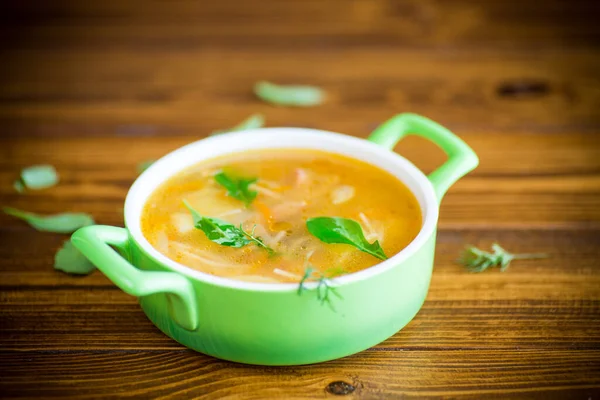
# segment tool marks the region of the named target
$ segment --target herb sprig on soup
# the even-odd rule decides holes
[[[269,283],[300,283],[299,294],[307,281],[319,281],[317,293],[323,302],[328,301],[329,294],[336,294],[328,279],[368,268],[398,253],[416,237],[421,227],[422,218],[418,202],[406,186],[389,173],[369,164],[340,155],[313,150],[274,149],[234,154],[199,163],[171,177],[149,197],[142,214],[142,231],[154,248],[174,261],[205,273],[245,281]]]

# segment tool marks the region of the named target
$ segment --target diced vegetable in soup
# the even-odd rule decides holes
[[[142,231],[153,247],[172,260],[205,273],[245,281],[267,283],[298,283],[310,278],[339,276],[368,268],[398,253],[416,237],[421,228],[422,218],[418,202],[406,186],[389,173],[369,164],[344,156],[312,150],[277,149],[241,153],[202,162],[175,175],[159,187],[149,198],[142,213]]]

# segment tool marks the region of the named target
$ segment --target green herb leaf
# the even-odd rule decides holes
[[[338,293],[336,288],[334,287],[329,279],[323,276],[319,278],[317,289],[316,287],[317,295],[317,299],[323,304],[327,303],[332,310],[335,311],[335,309],[332,304],[329,295],[332,294],[342,300],[342,296]]]
[[[315,269],[310,266],[307,266],[305,270],[304,274],[299,283],[299,288],[298,286],[297,294],[300,295],[306,290],[307,290],[304,284],[311,276],[315,270]]]
[[[305,269],[305,272],[299,283],[297,294],[301,296],[304,291],[308,290],[305,286],[305,282],[316,280],[318,283],[316,288],[317,298],[321,303],[321,305],[327,303],[330,308],[335,311],[333,304],[332,305],[330,294],[342,299],[344,298],[338,293],[336,288],[331,281],[329,277],[315,269],[314,267],[307,265]],[[316,275],[316,278],[313,276]]]
[[[500,271],[504,272],[509,266],[511,262],[516,259],[536,259],[549,257],[547,256],[549,255],[540,253],[528,254],[511,254],[499,245],[495,243],[492,246],[493,253],[486,252],[475,247],[470,247],[465,250],[458,261],[467,268],[471,272],[483,272],[486,268],[500,266]]]
[[[230,132],[241,131],[262,128],[264,125],[264,118],[262,114],[254,114],[249,117],[237,125],[229,129],[213,131],[210,135],[217,135]]]
[[[140,162],[137,166],[137,170],[138,174],[140,174],[150,167],[155,161],[156,160],[145,160],[147,161]]]
[[[49,165],[35,165],[22,169],[20,180],[16,181],[13,186],[18,192],[22,192],[25,188],[29,189],[38,190],[51,187],[57,184],[59,180],[58,174],[53,166]]]
[[[216,243],[229,247],[240,248],[250,243],[250,240],[248,240],[245,233],[234,225],[220,219],[207,217],[201,215],[195,210],[184,199],[184,203],[191,213],[194,221],[195,228],[203,231],[208,239]]]
[[[18,193],[22,193],[25,191],[25,187],[21,180],[18,180],[13,183],[13,187]]]
[[[319,105],[323,102],[325,95],[323,90],[315,86],[297,85],[279,85],[264,81],[260,81],[254,85],[254,93],[263,101],[276,105],[286,106],[307,107]]]
[[[333,244],[334,243],[351,245],[362,251],[372,255],[382,260],[388,259],[377,240],[371,244],[365,238],[360,224],[354,220],[337,217],[318,217],[308,219],[306,223],[307,228],[310,233],[325,243]]]
[[[253,242],[259,247],[264,248],[271,255],[275,254],[275,251],[264,243],[264,242],[260,237],[256,236],[255,235],[256,224],[254,226],[251,233],[247,233],[247,232],[243,230],[242,224],[240,224],[239,229]]]
[[[54,268],[70,274],[86,275],[92,272],[96,267],[72,244],[70,240],[66,240],[63,244],[62,248],[58,250],[55,256]]]
[[[82,227],[92,225],[94,224],[94,220],[89,214],[83,213],[64,213],[46,216],[19,210],[9,207],[4,207],[3,211],[7,214],[23,220],[29,223],[31,226],[40,231],[45,231],[59,233],[71,233]]]
[[[244,231],[241,224],[239,228],[234,225],[220,219],[203,216],[199,213],[185,200],[183,202],[191,213],[194,221],[195,228],[203,231],[209,240],[222,245],[230,247],[239,248],[251,243],[255,244],[259,247],[263,248],[271,254],[275,253],[273,249],[268,246],[258,237],[254,235],[254,230],[250,233]]]
[[[258,192],[249,189],[249,185],[257,181],[257,178],[247,179],[237,179],[228,175],[223,172],[221,172],[214,175],[215,181],[225,188],[227,189],[228,195],[242,201],[248,207],[256,197]]]

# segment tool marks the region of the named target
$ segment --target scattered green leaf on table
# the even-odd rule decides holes
[[[45,216],[38,214],[24,211],[9,207],[4,207],[3,210],[6,214],[10,215],[28,222],[31,226],[40,231],[45,231],[59,233],[71,233],[82,227],[95,224],[92,216],[86,213],[72,213],[70,212]]]
[[[22,193],[25,191],[25,187],[21,180],[18,180],[13,183],[13,187],[18,193]]]
[[[70,240],[66,240],[55,255],[54,268],[70,274],[86,275],[92,272],[95,268],[95,266],[74,246]]]
[[[496,243],[492,245],[493,254],[474,247],[469,247],[464,251],[459,260],[459,262],[467,268],[471,272],[482,272],[488,268],[499,266],[503,273],[514,259],[537,259],[549,257],[547,256],[549,255],[540,253],[528,254],[511,254]]]
[[[211,133],[211,135],[217,135],[230,132],[241,131],[262,128],[264,125],[264,118],[262,114],[254,114],[249,117],[237,125],[229,129],[222,130],[218,130]]]
[[[21,191],[25,188],[29,189],[38,190],[51,187],[57,184],[59,180],[58,174],[53,166],[49,165],[35,165],[22,169],[20,180],[15,182],[13,185],[17,191]]]
[[[229,222],[216,218],[206,217],[197,212],[185,199],[184,203],[192,215],[195,228],[203,231],[207,238],[212,241],[221,245],[230,247],[239,248],[251,243],[255,243],[259,247],[266,249],[271,255],[274,251],[271,248],[265,245],[263,241],[252,233],[248,233],[242,229],[241,224],[239,228]]]
[[[147,161],[140,162],[137,166],[137,170],[138,174],[140,174],[150,167],[155,161],[156,160],[145,160]]]
[[[249,186],[257,181],[257,178],[245,179],[239,179],[228,175],[224,172],[220,172],[214,175],[215,181],[225,188],[227,189],[228,195],[242,201],[248,207],[256,197],[259,192],[249,189]]]
[[[310,233],[325,243],[334,244],[348,244],[353,246],[362,251],[372,255],[382,260],[388,259],[377,240],[373,243],[369,243],[364,236],[361,225],[355,220],[337,217],[318,217],[308,219],[306,223],[307,228]]]
[[[324,91],[318,87],[305,85],[279,85],[264,81],[260,81],[254,85],[254,93],[263,101],[276,105],[286,106],[307,107],[320,105],[324,101],[325,95]]]

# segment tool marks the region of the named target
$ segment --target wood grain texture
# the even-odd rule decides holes
[[[23,1],[5,6],[5,21],[4,28],[12,46],[22,48],[24,43],[13,41],[20,38],[29,48],[87,48],[91,47],[166,50],[173,48],[191,50],[210,46],[239,48],[250,46],[287,48],[291,45],[335,49],[345,46],[368,45],[390,46],[399,45],[468,46],[529,47],[568,44],[596,44],[600,35],[594,16],[598,11],[597,3],[590,1],[571,2],[563,0],[549,0],[542,9],[536,5],[494,0],[483,3],[466,0],[422,1],[358,0],[349,5],[343,0],[289,0],[284,3],[276,0],[265,1],[261,7],[235,0],[222,1],[209,6],[195,1],[178,1],[175,7],[167,2],[156,2],[149,7],[143,0],[124,2],[74,2],[62,0],[41,5],[32,1]],[[31,29],[24,33],[20,28],[25,25]]]
[[[38,51],[30,50],[6,51],[14,64],[0,65],[0,73],[6,77],[0,101],[0,120],[6,132],[59,132],[79,136],[79,129],[96,134],[109,131],[118,135],[143,135],[183,133],[196,135],[229,126],[255,112],[264,112],[269,125],[306,126],[355,134],[371,130],[389,116],[402,111],[422,113],[457,130],[473,127],[481,131],[504,131],[551,132],[560,129],[590,131],[598,122],[597,108],[600,103],[600,83],[596,72],[600,66],[600,56],[591,51],[562,49],[526,51],[478,49],[474,50],[432,51],[397,48],[380,50],[368,48],[346,50],[288,50],[203,49],[196,52],[176,51],[159,63],[155,52],[118,50]],[[251,93],[252,84],[262,78],[284,83],[310,83],[322,86],[330,94],[325,105],[313,109],[278,109],[259,103]],[[503,89],[531,81],[543,83],[545,89],[539,92],[504,93]],[[41,57],[46,68],[40,70],[36,64]]]
[[[162,334],[146,318],[134,298],[121,292],[98,271],[86,277],[69,276],[53,270],[53,255],[67,236],[36,232],[20,221],[0,214],[0,398],[322,398],[344,396],[353,398],[594,399],[600,397],[600,87],[599,4],[593,1],[547,0],[542,7],[535,2],[452,0],[265,0],[260,3],[239,1],[71,1],[35,2],[27,0],[0,4],[0,196],[2,204],[44,213],[70,210],[91,212],[99,223],[123,226],[123,200],[136,175],[136,165],[239,122],[252,113],[263,112],[269,126],[297,126],[341,132],[364,138],[380,123],[398,112],[411,111],[426,115],[455,131],[473,147],[482,160],[478,169],[452,187],[442,204],[434,273],[427,302],[409,326],[377,346],[347,358],[311,366],[276,368],[233,364],[191,352]],[[320,85],[329,93],[325,105],[310,109],[285,109],[261,104],[251,93],[252,84],[259,79]],[[467,243],[488,248],[495,240],[513,252],[547,252],[549,259],[514,262],[507,272],[468,273],[454,261]],[[62,183],[48,190],[17,195],[11,186],[22,167],[41,162],[55,164]],[[423,140],[409,136],[395,149],[428,173],[446,159],[440,150]]]
[[[311,366],[289,367],[260,367],[235,364],[197,355],[190,351],[108,352],[41,352],[30,354],[7,352],[2,353],[3,395],[6,399],[38,395],[40,385],[45,388],[44,396],[50,398],[63,397],[76,391],[79,398],[97,398],[100,393],[133,396],[139,398],[237,398],[260,399],[268,397],[281,398],[325,398],[332,395],[326,390],[331,382],[341,381],[349,383],[355,388],[350,397],[382,399],[388,398],[439,397],[448,394],[448,387],[454,387],[453,395],[473,399],[493,396],[501,392],[506,397],[522,399],[563,399],[567,396],[582,398],[593,395],[600,382],[600,369],[597,363],[600,352],[596,350],[574,354],[570,351],[540,349],[535,351],[509,350],[483,352],[479,350],[455,351],[439,350],[417,351],[367,351],[343,359]]]

